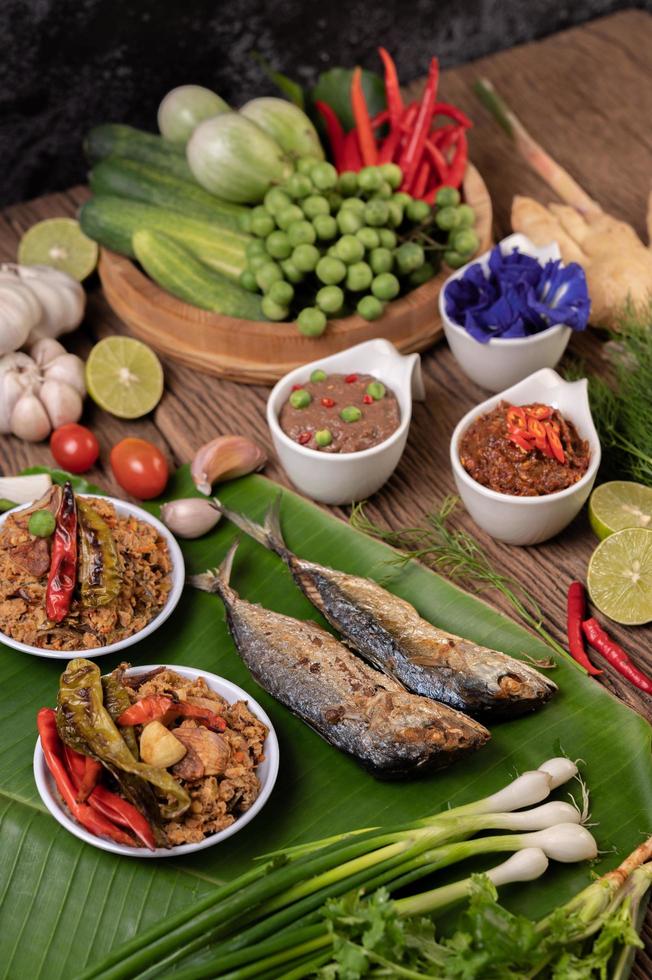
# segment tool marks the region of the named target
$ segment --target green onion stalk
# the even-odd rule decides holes
[[[293,848],[272,857],[184,909],[159,922],[85,970],[78,980],[126,980],[133,977],[147,978],[162,975],[162,971],[215,943],[222,953],[235,952],[243,945],[259,942],[285,928],[307,924],[328,899],[362,887],[371,888],[403,881],[410,874],[413,880],[468,855],[496,850],[511,850],[530,845],[521,842],[533,835],[521,834],[479,839],[470,846],[459,843],[484,830],[541,830],[559,821],[587,834],[583,828],[576,826],[580,814],[567,804],[551,803],[525,813],[511,812],[537,803],[578,771],[568,759],[548,760],[539,770],[523,774],[499,792],[484,799],[443,812],[388,832],[374,828]]]

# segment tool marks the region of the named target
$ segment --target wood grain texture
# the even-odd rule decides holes
[[[112,309],[129,327],[133,334],[163,354],[190,367],[195,367],[218,377],[250,384],[273,383],[285,374],[310,360],[330,355],[379,336],[389,339],[404,353],[427,350],[441,334],[442,328],[438,310],[438,295],[451,270],[444,269],[433,279],[387,306],[384,314],[378,321],[370,322],[357,314],[341,319],[330,320],[326,332],[319,338],[305,337],[292,322],[267,323],[230,317],[204,310],[184,302],[161,289],[128,258],[102,248],[99,266],[99,274],[105,296]],[[476,212],[475,229],[479,239],[481,253],[489,248],[492,238],[492,214],[491,201],[481,175],[469,164],[464,182],[464,197]]]
[[[652,119],[652,17],[639,11],[630,11],[443,73],[442,94],[469,112],[477,123],[471,133],[471,152],[490,189],[499,237],[507,233],[512,194],[526,193],[545,201],[550,197],[546,187],[515,160],[506,138],[475,101],[470,85],[479,74],[487,75],[537,137],[595,198],[644,234],[645,203],[650,183],[652,138],[642,122]],[[115,420],[88,404],[83,419],[95,429],[102,447],[102,464],[88,475],[120,496],[108,466],[108,449],[118,438],[138,434],[159,444],[176,464],[187,461],[199,444],[221,433],[244,432],[269,445],[264,409],[268,390],[261,386],[242,386],[166,361],[166,392],[153,417],[130,424]],[[406,452],[393,478],[367,505],[370,517],[388,526],[415,525],[454,488],[448,460],[449,435],[459,418],[487,395],[463,376],[445,345],[440,344],[423,357],[427,401],[416,405]],[[596,543],[583,512],[560,537],[533,548],[513,548],[491,540],[477,529],[461,508],[455,522],[476,536],[493,560],[537,593],[549,630],[564,643],[565,591],[571,579],[585,577],[587,562]],[[18,237],[34,221],[56,214],[73,214],[86,191],[77,189],[8,209],[0,219],[0,260],[13,260]],[[83,354],[93,339],[124,329],[96,289],[91,297],[84,329],[74,341]],[[5,474],[31,463],[52,463],[47,445],[35,446],[0,437],[0,467]],[[612,632],[641,666],[652,672],[652,627],[623,629],[614,625]],[[652,701],[629,686],[597,656],[605,672],[600,682],[633,708],[652,721]],[[590,371],[604,370],[603,347],[597,334],[574,337],[569,351],[582,358]],[[632,975],[637,980],[652,977],[652,917],[648,915],[643,933],[647,948],[639,954]],[[288,482],[275,459],[271,459],[265,473],[280,482]],[[652,830],[649,814],[640,814],[641,834]],[[572,745],[565,750],[581,757],[582,745]],[[493,604],[504,608],[499,596],[486,595]]]

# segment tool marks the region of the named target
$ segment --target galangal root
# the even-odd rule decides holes
[[[531,136],[487,80],[483,79],[476,83],[475,90],[481,100],[509,135],[521,155],[566,204],[551,203],[546,207],[532,198],[516,195],[512,203],[511,220],[513,230],[524,234],[537,245],[545,245],[554,240],[558,243],[564,262],[577,262],[584,268],[591,300],[591,323],[614,328],[628,303],[637,308],[646,306],[652,296],[652,192],[648,199],[647,222],[649,245],[644,244],[630,225],[606,213],[576,182]]]

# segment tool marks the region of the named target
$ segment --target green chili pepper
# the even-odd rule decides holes
[[[112,533],[108,525],[88,502],[78,498],[77,502],[79,523],[79,534],[80,556],[78,573],[82,605],[89,607],[98,607],[106,605],[113,601],[119,594],[122,582],[122,570],[120,560]]]
[[[121,664],[110,673],[101,677],[104,700],[104,704],[114,723],[120,715],[130,707],[132,702],[127,689],[123,683],[125,664]],[[133,726],[121,726],[119,730],[133,755],[136,760],[140,759],[138,742]]]
[[[28,529],[29,533],[37,537],[46,538],[52,535],[56,526],[56,521],[54,516],[50,510],[36,510],[30,516],[28,523]]]
[[[100,761],[111,773],[130,800],[137,797],[142,807],[143,791],[154,787],[174,802],[159,805],[160,818],[173,819],[184,813],[190,805],[190,797],[183,787],[165,770],[136,761],[103,703],[103,691],[99,667],[88,660],[78,658],[69,662],[60,680],[57,710],[57,726],[61,739],[73,748]]]

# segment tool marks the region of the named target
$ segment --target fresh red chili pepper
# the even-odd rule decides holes
[[[327,397],[323,397],[321,400],[321,404],[325,407],[330,408],[334,407],[336,403],[334,399]]]
[[[541,420],[549,419],[552,413],[552,409],[548,406],[544,405],[535,405],[528,408],[528,415],[536,419]]]
[[[404,186],[408,188],[412,185],[423,153],[424,144],[431,126],[436,98],[439,75],[439,64],[437,58],[432,58],[430,64],[428,78],[411,135],[399,162],[404,174]]]
[[[440,182],[445,183],[447,178],[448,170],[448,165],[440,149],[429,139],[425,142],[425,150],[430,160],[431,164],[439,176]]]
[[[428,188],[426,193],[423,198],[424,201],[432,205],[434,204],[436,196],[441,187],[445,186],[444,183],[435,182],[432,186]]]
[[[372,404],[374,400],[372,396],[366,393],[363,397],[362,402],[367,405]]]
[[[592,676],[601,675],[603,671],[593,666],[585,650],[582,629],[582,623],[586,614],[586,606],[585,591],[581,582],[575,580],[569,587],[567,595],[567,631],[569,650],[573,658]]]
[[[346,134],[344,142],[343,167],[343,171],[356,171],[360,170],[362,163],[358,135],[354,128]]]
[[[442,152],[446,149],[455,141],[459,129],[459,125],[448,124],[434,130],[429,138]]]
[[[397,127],[392,129],[388,135],[384,140],[378,152],[378,164],[392,162],[401,138],[401,129]]]
[[[385,90],[390,119],[392,127],[396,126],[400,118],[403,111],[403,104],[396,67],[392,57],[384,47],[379,47],[378,51],[384,66],[385,84]]]
[[[427,159],[420,164],[417,175],[410,192],[415,199],[421,199],[425,191],[430,171],[430,163]]]
[[[48,618],[55,623],[61,622],[69,612],[77,577],[77,515],[75,499],[71,485],[68,481],[63,488],[62,499],[56,517],[56,526],[53,538],[50,568],[46,591],[46,610]]]
[[[338,171],[344,170],[344,144],[345,136],[344,131],[336,113],[328,103],[321,101],[316,101],[315,105],[321,116],[326,127],[334,165]]]
[[[522,451],[526,453],[531,451],[532,447],[525,437],[522,432],[513,430],[508,433],[508,438],[518,446]]]
[[[521,406],[510,406],[507,411],[506,416],[506,420],[508,427],[513,427],[521,429],[526,429],[527,425],[527,421],[525,411]]]
[[[144,816],[128,801],[98,784],[90,794],[88,802],[91,807],[108,819],[119,825],[131,830],[148,848],[155,849],[156,841],[150,825]],[[85,767],[86,757],[64,744],[64,751],[65,759],[74,787],[78,794]]]
[[[390,117],[388,110],[383,110],[371,119],[371,124],[373,129],[378,128],[388,122]]]
[[[359,66],[354,69],[352,79],[350,97],[363,164],[368,165],[375,165],[377,161],[377,150],[367,106],[362,85],[362,71]]]
[[[46,764],[55,781],[58,790],[72,816],[86,829],[95,835],[108,837],[123,845],[134,846],[134,840],[126,833],[87,804],[78,802],[72,780],[64,762],[63,747],[56,728],[56,715],[52,708],[41,708],[37,716],[37,727]]]
[[[124,711],[117,719],[117,724],[123,726],[144,725],[154,720],[158,720],[164,723],[171,721],[175,718],[181,716],[192,718],[200,721],[207,727],[219,731],[224,731],[226,727],[226,721],[211,710],[202,706],[183,701],[176,701],[163,695],[152,695],[141,699]]]
[[[460,186],[463,180],[467,165],[468,159],[468,143],[465,131],[461,128],[456,135],[456,147],[455,154],[451,162],[448,173],[448,184],[456,188]]]
[[[409,141],[419,109],[419,103],[415,101],[406,107],[400,125],[401,134],[394,154],[393,161],[399,163]]]
[[[546,432],[543,424],[537,419],[532,417],[528,414],[527,426],[529,431],[538,439],[546,440]]]
[[[77,798],[78,802],[83,803],[87,801],[91,793],[99,782],[103,769],[102,763],[86,755],[83,775],[78,789]]]
[[[303,432],[298,436],[297,440],[300,444],[304,445],[311,441],[312,433],[308,432]]]
[[[604,656],[607,661],[624,677],[641,690],[647,693],[652,693],[652,679],[637,668],[623,648],[615,642],[593,617],[583,621],[582,626],[585,636],[592,647]]]
[[[347,375],[344,379],[346,383],[353,383],[357,381],[358,379],[358,375],[354,373]]]
[[[455,120],[460,125],[465,128],[471,128],[472,122],[466,114],[454,105],[446,102],[437,102],[433,108],[433,115],[444,115]]]
[[[555,457],[561,464],[565,464],[566,460],[566,456],[560,439],[558,434],[549,423],[544,423],[544,426],[548,442]]]

